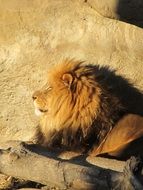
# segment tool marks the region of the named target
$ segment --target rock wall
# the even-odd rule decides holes
[[[51,0],[10,0],[0,0],[0,79],[0,140],[11,139],[29,140],[32,136],[38,121],[34,113],[34,109],[31,97],[34,90],[41,87],[45,80],[47,71],[50,66],[67,57],[81,59],[91,63],[109,66],[116,69],[118,73],[130,79],[139,89],[143,89],[143,76],[142,78],[143,68],[142,64],[143,56],[143,29],[124,22],[121,22],[114,19],[106,18],[107,15],[101,14],[100,10],[94,8],[97,1],[92,2],[79,0],[70,0],[72,1],[62,0],[55,1]],[[94,2],[94,6],[90,4]]]
[[[143,1],[141,0],[107,0],[109,1],[101,0],[87,0],[87,3],[91,6],[102,15],[106,17],[120,20],[142,27],[143,27]]]

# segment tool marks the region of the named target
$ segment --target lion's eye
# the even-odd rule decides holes
[[[44,89],[48,91],[52,90],[52,87],[47,87]]]

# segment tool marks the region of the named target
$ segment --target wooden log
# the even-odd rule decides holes
[[[54,153],[48,152],[44,149],[36,145],[32,145],[21,142],[7,142],[0,151],[0,172],[7,175],[22,179],[36,182],[52,187],[59,187],[60,189],[87,190],[104,189],[108,190],[118,186],[120,187],[124,185],[128,179],[129,183],[127,186],[127,189],[131,189],[132,184],[130,181],[131,175],[134,182],[133,176],[134,176],[133,172],[129,177],[130,172],[130,168],[126,170],[126,173],[114,171],[109,169],[104,169],[100,167],[95,166],[87,162],[84,156],[79,156],[79,158],[75,158],[70,160],[64,160],[57,157],[58,153]],[[137,184],[140,183],[137,179]]]

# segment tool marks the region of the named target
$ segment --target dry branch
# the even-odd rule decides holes
[[[0,151],[0,172],[4,174],[18,178],[32,181],[36,182],[52,187],[58,187],[62,189],[71,189],[75,190],[78,189],[87,190],[104,189],[108,190],[109,189],[115,189],[115,187],[120,187],[117,189],[121,189],[121,188],[128,179],[129,183],[127,186],[127,189],[131,189],[132,185],[129,180],[131,178],[134,183],[134,175],[130,168],[126,168],[126,172],[124,173],[98,167],[88,163],[84,157],[80,158],[76,158],[69,160],[63,160],[60,158],[58,158],[56,153],[47,152],[42,148],[37,145],[32,145],[21,142],[9,142],[3,145]],[[136,181],[137,183],[141,186],[137,179]]]

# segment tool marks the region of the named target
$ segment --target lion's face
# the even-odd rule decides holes
[[[51,98],[50,98],[52,94],[53,90],[52,87],[51,87],[47,85],[45,85],[41,90],[37,91],[33,94],[33,98],[35,109],[35,114],[38,116],[42,116],[44,114],[48,114],[48,113],[50,110],[50,102],[49,102]]]
[[[97,114],[100,101],[100,88],[99,88],[91,74],[88,76],[90,72],[89,68],[82,67],[80,62],[70,61],[66,61],[61,64],[55,66],[48,74],[48,79],[46,83],[41,90],[37,91],[33,94],[33,98],[35,107],[36,114],[41,116],[42,118],[44,128],[54,128],[59,129],[68,127],[72,128],[77,131],[79,127],[87,133],[89,127],[92,123]]]

